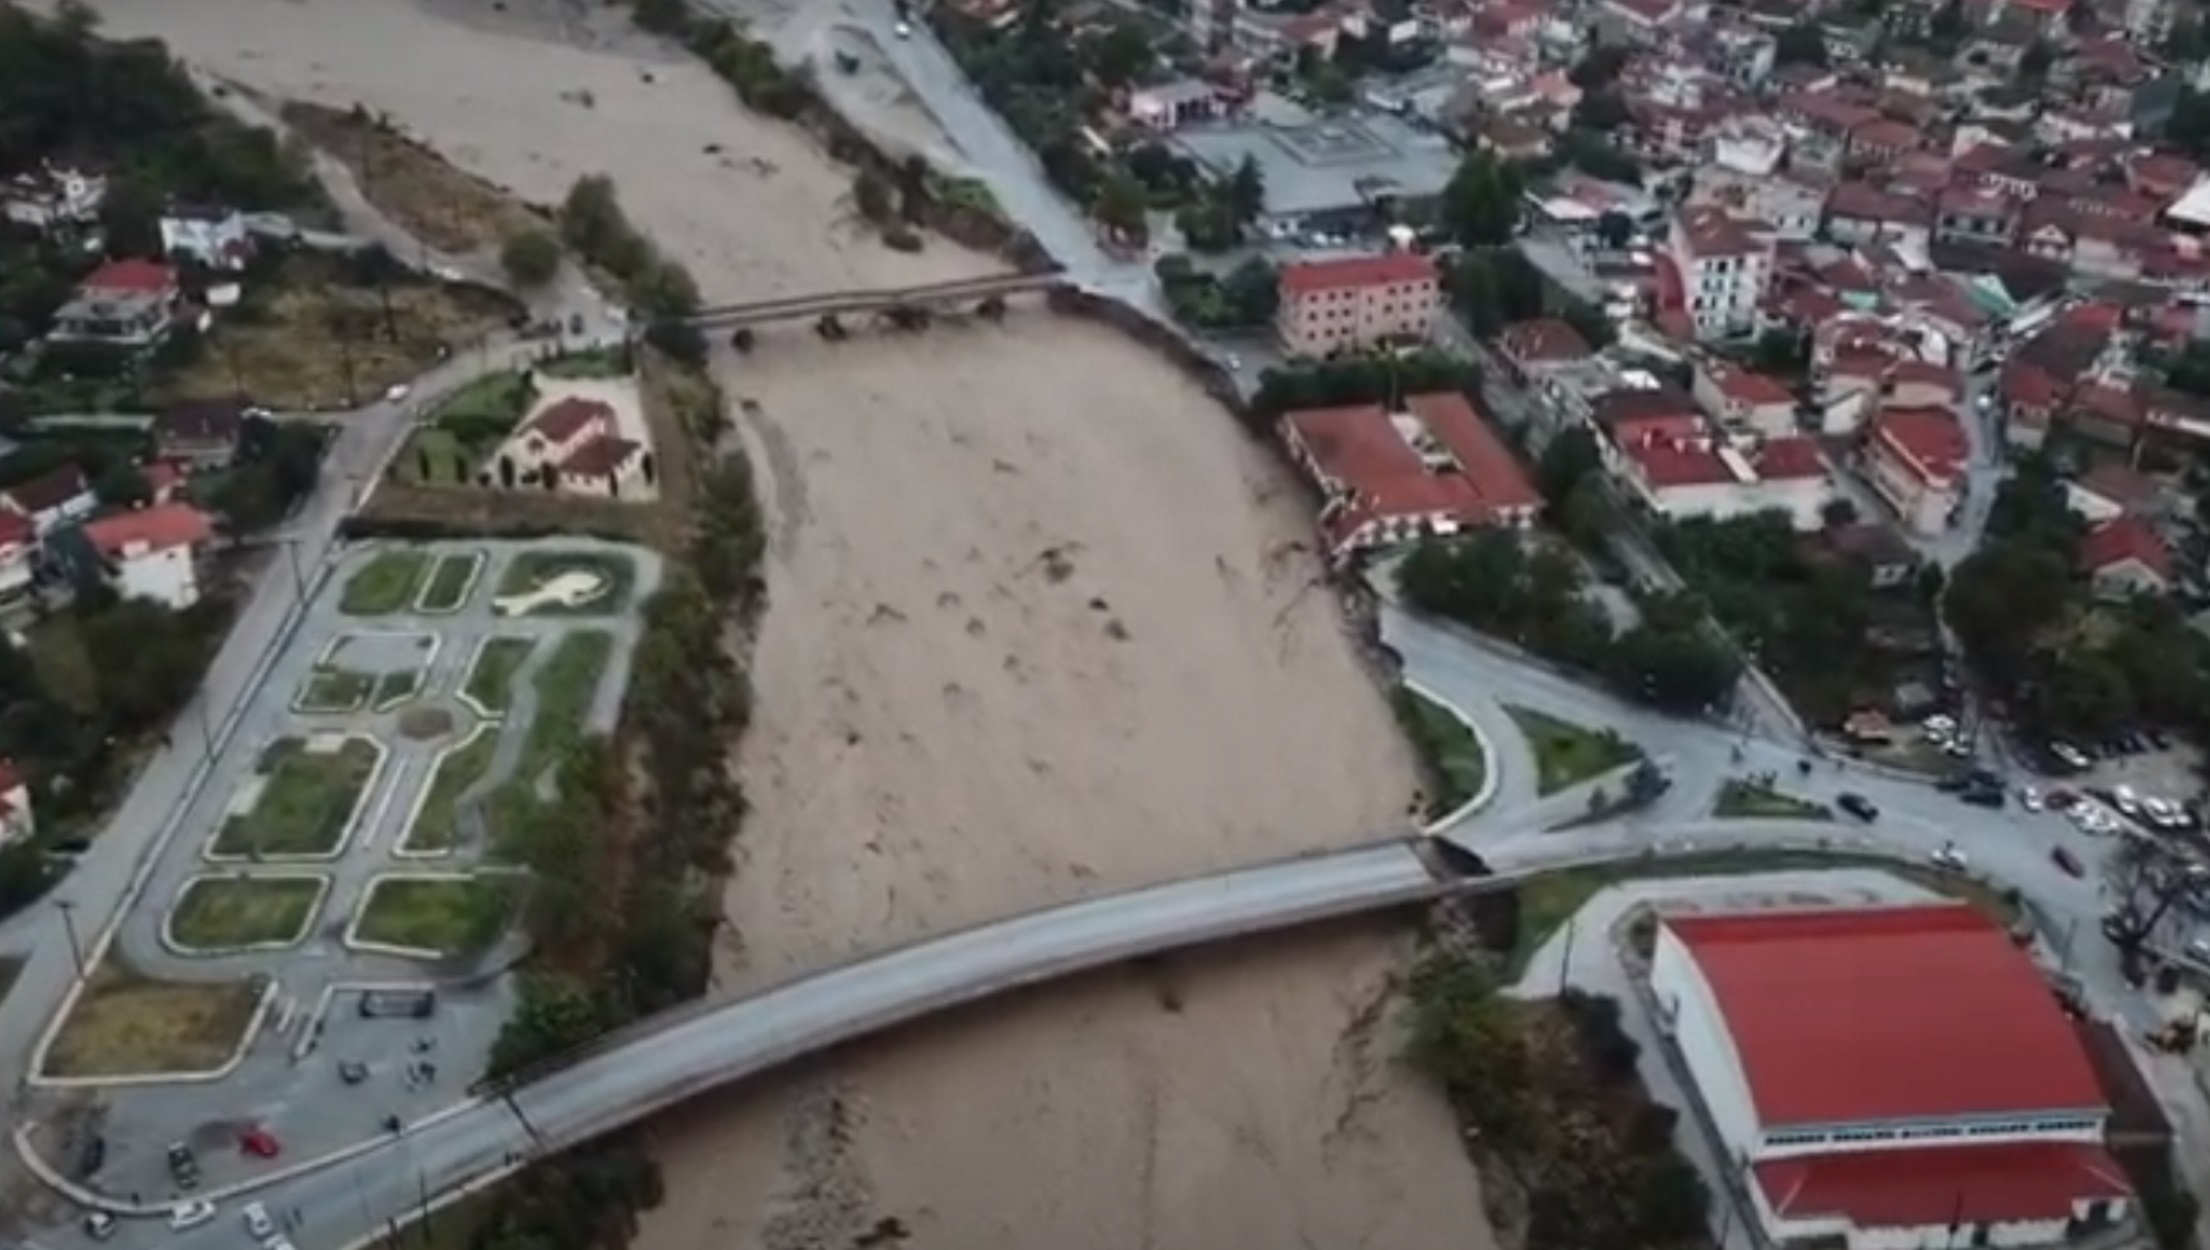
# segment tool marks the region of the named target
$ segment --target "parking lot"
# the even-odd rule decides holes
[[[514,1001],[507,969],[525,950],[509,921],[526,883],[497,864],[485,802],[500,785],[549,772],[538,722],[560,720],[601,732],[615,723],[637,629],[635,608],[657,585],[660,569],[651,553],[586,539],[519,544],[481,542],[353,548],[335,560],[297,630],[283,643],[227,741],[217,743],[209,783],[185,811],[66,1023],[49,1037],[30,1104],[42,1151],[58,1170],[117,1196],[155,1202],[215,1188],[354,1143],[453,1102],[475,1077]],[[195,1051],[161,1036],[197,997],[236,1008]],[[575,593],[582,569],[599,578],[599,592]],[[147,1055],[177,1055],[165,1077]]]

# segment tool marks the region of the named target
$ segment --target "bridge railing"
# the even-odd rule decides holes
[[[702,308],[688,320],[705,323],[755,317],[764,319],[838,308],[890,307],[903,303],[916,303],[1047,289],[1067,281],[1062,270],[1035,273],[1010,273],[907,287],[823,292]]]

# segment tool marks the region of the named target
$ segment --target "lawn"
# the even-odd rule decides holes
[[[96,968],[45,1055],[44,1075],[58,1077],[103,1077],[215,1071],[225,1064],[244,1039],[262,995],[263,983],[259,978],[219,984],[185,984],[154,981],[111,960]]]
[[[472,484],[486,459],[500,447],[534,402],[536,391],[526,376],[514,370],[480,376],[446,396],[426,422],[419,426],[396,462],[401,473],[409,481],[426,484],[445,483]]]
[[[501,328],[508,314],[503,300],[490,293],[423,280],[401,273],[382,286],[355,285],[337,262],[306,252],[289,254],[275,275],[249,284],[239,306],[223,311],[190,363],[158,381],[153,391],[162,402],[233,397],[241,391],[254,402],[281,411],[345,410],[377,401],[391,385],[410,381],[451,356],[453,351]]]
[[[376,881],[364,903],[353,937],[356,941],[457,955],[471,954],[492,945],[511,922],[519,899],[520,877],[510,874],[486,874],[468,878],[389,877]]]
[[[318,714],[338,714],[356,711],[366,704],[377,680],[366,674],[333,667],[318,667],[310,672],[296,700],[296,708],[302,712]]]
[[[564,636],[539,668],[531,685],[536,697],[524,745],[514,771],[495,792],[491,816],[494,852],[508,858],[518,858],[516,847],[498,843],[522,826],[517,813],[534,798],[536,782],[557,766],[584,736],[588,714],[612,650],[613,636],[602,631],[577,631]]]
[[[1642,751],[1610,730],[1596,731],[1523,707],[1510,705],[1505,709],[1526,737],[1536,758],[1539,773],[1538,794],[1548,795],[1640,760]]]
[[[1478,737],[1453,711],[1407,687],[1399,687],[1392,700],[1399,719],[1437,790],[1429,800],[1427,816],[1435,818],[1456,810],[1480,792],[1486,777],[1487,762]]]
[[[311,750],[303,739],[285,738],[271,744],[258,766],[263,785],[251,810],[229,818],[217,834],[213,850],[217,855],[260,857],[329,854],[339,846],[348,823],[379,758],[375,744],[361,738],[346,738],[336,750]]]
[[[1721,818],[1801,819],[1819,821],[1833,820],[1833,812],[1827,806],[1785,793],[1766,783],[1741,779],[1729,779],[1722,784],[1715,805],[1715,815]]]
[[[419,689],[421,678],[420,669],[400,669],[381,674],[376,680],[370,704],[371,708],[378,711],[386,711],[414,697]]]
[[[340,611],[352,616],[378,616],[399,613],[412,605],[429,571],[430,558],[426,552],[414,549],[396,549],[381,552],[349,576],[341,592]]]
[[[291,101],[283,107],[281,116],[291,127],[353,172],[369,201],[411,235],[442,251],[462,253],[499,245],[514,234],[545,226],[542,221],[498,187],[455,168],[429,149],[363,112]]]
[[[569,354],[544,361],[538,367],[539,372],[549,377],[579,379],[611,379],[629,376],[633,371],[627,350],[614,348],[597,348]]]
[[[1884,871],[1936,894],[1972,904],[2005,929],[2016,925],[2023,916],[2019,901],[2007,892],[1994,889],[1960,875],[1874,856],[1785,850],[1720,850],[1660,859],[1634,860],[1545,874],[1519,886],[1516,938],[1506,960],[1506,982],[1516,980],[1528,958],[1599,891],[1623,881],[1752,875],[1761,873],[1828,869],[1869,868]]]
[[[428,788],[402,843],[405,850],[416,853],[431,853],[451,850],[458,838],[457,800],[473,785],[488,774],[499,737],[496,727],[486,725],[463,745],[443,756],[428,784]]]
[[[532,607],[526,615],[613,615],[626,606],[635,571],[630,559],[619,554],[572,550],[524,551],[511,560],[502,574],[497,595],[502,598],[524,595],[567,573],[588,573],[605,581],[606,592],[574,608],[547,601]]]
[[[473,661],[465,686],[466,694],[493,715],[501,715],[510,707],[515,676],[535,647],[534,639],[513,637],[493,637],[486,640]]]
[[[484,559],[483,552],[471,552],[440,554],[416,603],[417,610],[430,613],[446,613],[456,611],[463,606]]]
[[[213,953],[257,946],[294,943],[306,935],[325,882],[319,877],[290,876],[286,877],[201,877],[187,883],[169,919],[169,935],[175,944],[187,950]]]

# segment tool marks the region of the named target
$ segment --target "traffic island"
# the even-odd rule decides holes
[[[315,874],[230,875],[201,875],[186,882],[163,926],[163,944],[180,954],[204,956],[287,949],[306,938],[330,886],[329,878]]]
[[[422,685],[422,674],[435,662],[441,643],[439,636],[427,632],[346,632],[329,640],[291,703],[295,712],[308,715],[343,715],[365,711],[387,712],[415,697]]]
[[[522,894],[522,877],[513,873],[389,875],[373,881],[347,934],[346,944],[353,949],[420,959],[451,959],[479,954],[494,945],[514,920]]]
[[[423,583],[414,603],[415,612],[431,615],[451,615],[466,605],[479,579],[486,562],[486,554],[478,549],[455,553],[441,553]]]
[[[385,747],[371,738],[356,735],[318,734],[277,739],[264,750],[253,776],[240,786],[206,854],[212,860],[329,859],[339,854],[349,839],[385,757]]]
[[[1459,815],[1485,793],[1488,774],[1487,753],[1476,729],[1451,708],[1409,686],[1400,686],[1392,695],[1392,708],[1419,758],[1430,788],[1423,815],[1429,821]]]
[[[156,981],[112,958],[98,966],[73,997],[60,1024],[45,1041],[35,1069],[41,1082],[52,1084],[148,1083],[214,1079],[226,1074],[242,1056],[274,987],[265,977],[223,983],[193,984]]]
[[[1548,796],[1641,760],[1642,750],[1609,729],[1597,731],[1521,706],[1507,705],[1505,709],[1527,740],[1538,767],[1538,795]]]
[[[1752,778],[1731,778],[1722,783],[1715,801],[1714,815],[1720,818],[1775,819],[1830,821],[1835,817],[1828,806],[1780,791],[1771,780]]]
[[[381,616],[399,613],[410,607],[424,587],[431,563],[430,555],[424,550],[400,548],[379,552],[347,577],[341,592],[339,610],[347,616]]]
[[[459,839],[459,802],[469,790],[488,777],[497,750],[500,728],[496,721],[479,723],[468,737],[447,748],[439,756],[428,783],[420,788],[408,824],[395,853],[402,857],[434,857],[450,854]]]
[[[494,603],[494,613],[503,616],[605,616],[619,614],[626,608],[635,576],[635,566],[627,556],[583,550],[521,551],[510,560],[502,575]]]

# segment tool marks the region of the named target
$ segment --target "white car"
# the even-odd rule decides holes
[[[406,399],[411,392],[411,385],[404,383],[395,383],[384,392],[384,401],[391,403],[397,403]]]
[[[2051,753],[2059,760],[2073,769],[2084,770],[2090,766],[2090,762],[2085,755],[2075,748],[2066,743],[2056,743],[2051,748]]]
[[[2037,813],[2045,810],[2045,800],[2037,788],[2027,787],[2020,792],[2020,805],[2028,811]]]
[[[170,1209],[169,1226],[172,1231],[183,1231],[206,1224],[215,1218],[216,1208],[213,1202],[205,1199],[197,1199],[178,1204]]]
[[[899,39],[910,39],[912,32],[910,24],[904,21],[898,21],[894,27],[894,32]]]
[[[1957,727],[1954,719],[1944,714],[1935,714],[1927,717],[1922,723],[1922,727],[1930,732],[1945,734],[1952,734]]]
[[[263,1203],[256,1201],[247,1204],[242,1211],[243,1220],[251,1236],[257,1240],[265,1240],[275,1234],[275,1225]]]
[[[1967,868],[1969,864],[1968,857],[1953,844],[1945,844],[1932,853],[1931,860],[1936,866],[1953,871],[1961,871]]]

